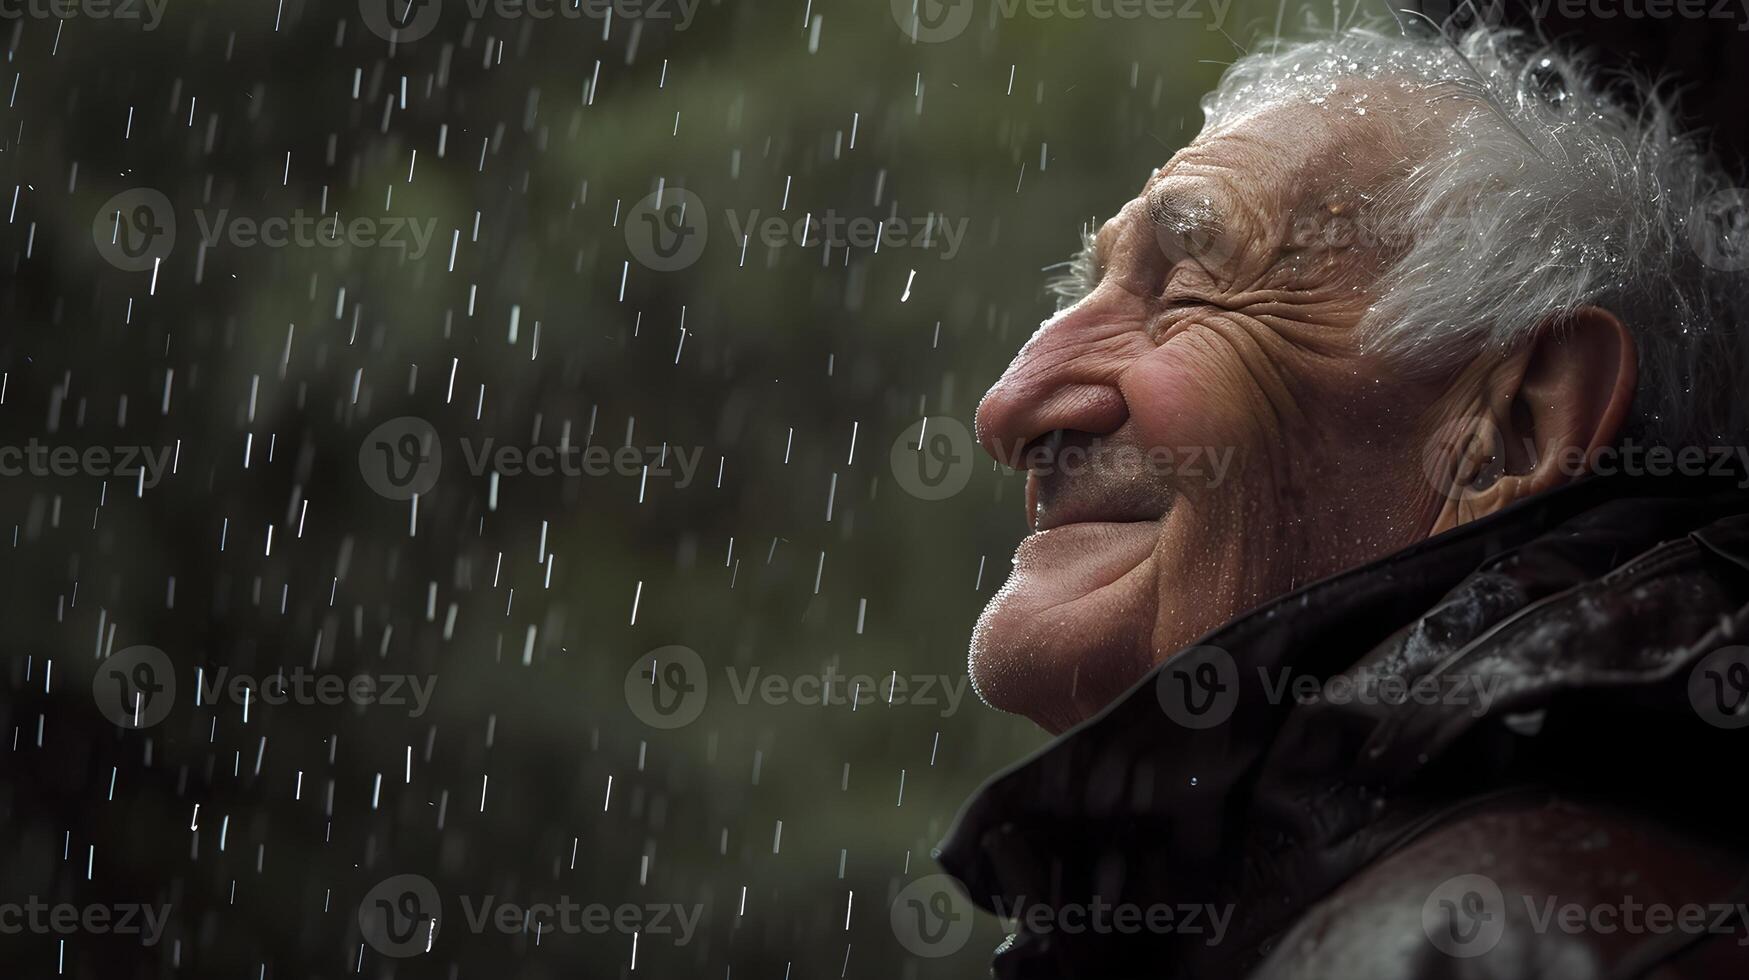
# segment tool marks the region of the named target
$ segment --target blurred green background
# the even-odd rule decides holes
[[[0,479],[8,674],[0,900],[170,903],[169,927],[156,947],[118,936],[8,935],[10,973],[83,977],[937,977],[982,975],[1002,929],[986,916],[952,956],[918,957],[895,937],[888,910],[980,781],[1043,743],[1036,728],[976,702],[810,705],[735,698],[725,668],[793,680],[827,671],[964,685],[967,635],[1023,532],[1021,482],[955,440],[925,446],[965,487],[938,501],[908,491],[891,450],[925,416],[969,422],[978,398],[1050,308],[1045,274],[1201,125],[1197,101],[1238,49],[1274,25],[1277,8],[999,3],[923,4],[940,41],[901,29],[910,2],[704,2],[691,18],[542,16],[445,0],[429,35],[389,44],[355,3],[173,1],[157,20],[96,16],[90,6],[9,16],[0,163],[11,186],[0,352],[0,444],[172,448],[176,472],[149,490],[113,473],[23,474]],[[629,935],[469,934],[455,897],[491,895],[511,902],[698,903],[704,915],[690,942]],[[430,707],[195,704],[195,670],[267,675],[298,667],[338,675],[408,673],[435,681]],[[702,460],[693,482],[636,475],[500,476],[469,472],[460,445],[667,447]],[[404,872],[426,875],[443,895],[448,920],[428,955],[396,960],[362,942],[358,906],[375,883]],[[180,690],[166,720],[134,732],[105,721],[91,690],[106,656],[144,643],[173,660]],[[416,221],[434,232],[424,254],[384,245],[248,244],[203,229],[298,214]],[[416,506],[372,491],[359,452],[373,428],[404,415],[424,420],[444,446],[441,472]],[[711,684],[698,718],[672,730],[647,725],[628,701],[627,673],[666,644],[696,650]],[[171,202],[177,232],[154,272],[117,269],[99,230],[115,196],[148,187]],[[703,252],[681,269],[640,261],[637,203],[658,190],[695,194]],[[825,216],[890,220],[898,241],[822,241]],[[791,230],[741,241],[734,228],[775,215]]]

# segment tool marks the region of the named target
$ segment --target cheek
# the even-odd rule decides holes
[[[1148,449],[1166,449],[1177,455],[1189,450],[1234,452],[1242,456],[1251,448],[1266,445],[1261,421],[1270,417],[1261,394],[1232,346],[1197,336],[1195,331],[1185,331],[1149,354],[1127,371],[1122,384],[1136,438]]]

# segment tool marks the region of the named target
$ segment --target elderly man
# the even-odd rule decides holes
[[[1064,736],[983,789],[961,816],[940,857],[977,903],[1015,919],[1019,932],[996,955],[998,977],[1715,977],[1749,967],[1749,847],[1734,796],[1749,681],[1749,501],[1738,455],[1749,414],[1739,316],[1749,301],[1740,199],[1652,91],[1606,89],[1586,64],[1507,32],[1476,28],[1455,40],[1354,30],[1243,57],[1205,101],[1206,127],[1087,243],[1059,310],[1026,344],[978,408],[979,441],[1002,463],[1026,469],[1029,534],[974,633],[970,670],[981,695]],[[1191,448],[1232,456],[1226,468],[1180,465]]]

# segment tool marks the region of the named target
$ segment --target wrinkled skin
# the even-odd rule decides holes
[[[1517,479],[1455,498],[1429,476],[1429,465],[1484,467],[1458,433],[1482,417],[1510,426],[1514,393],[1526,381],[1526,357],[1487,356],[1436,377],[1412,376],[1363,344],[1358,327],[1394,245],[1340,232],[1366,226],[1370,202],[1448,130],[1420,112],[1394,112],[1374,98],[1366,115],[1342,110],[1340,97],[1325,107],[1277,105],[1203,135],[1171,158],[1097,235],[1097,276],[1084,297],[1043,324],[984,398],[977,411],[977,438],[997,460],[1027,470],[1028,535],[1018,548],[1011,577],[989,604],[974,631],[970,663],[975,688],[988,701],[1058,732],[1100,710],[1156,663],[1246,610],[1313,580],[1381,556],[1545,487],[1548,480]],[[1189,447],[1203,447],[1200,466],[1135,465],[1140,452],[1167,450],[1182,465]],[[1207,452],[1231,453],[1229,469],[1216,480]],[[1196,231],[1194,218],[1218,214],[1213,232]]]

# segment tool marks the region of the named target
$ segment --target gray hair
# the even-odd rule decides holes
[[[1356,80],[1393,85],[1455,114],[1455,127],[1384,199],[1393,223],[1412,232],[1390,259],[1362,328],[1368,345],[1419,370],[1440,371],[1483,350],[1509,352],[1522,346],[1540,326],[1588,304],[1619,315],[1636,340],[1641,372],[1627,436],[1674,445],[1740,441],[1749,427],[1749,397],[1737,397],[1749,375],[1740,324],[1749,296],[1749,249],[1743,197],[1708,153],[1678,126],[1669,100],[1654,86],[1625,77],[1612,89],[1595,66],[1516,31],[1483,26],[1450,40],[1429,30],[1424,38],[1357,28],[1245,56],[1231,66],[1203,104],[1210,128],[1228,125],[1272,104],[1339,102]]]

